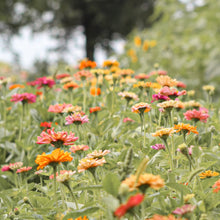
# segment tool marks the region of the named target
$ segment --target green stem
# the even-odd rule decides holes
[[[86,107],[86,82],[84,79],[83,84],[83,110],[85,113]],[[96,92],[96,91],[95,90],[95,92]]]
[[[173,160],[172,155],[170,151],[169,147],[166,140],[163,139],[163,141],[165,145],[168,152],[170,158],[170,162],[171,170],[173,170]]]
[[[69,183],[65,185],[68,189],[71,195],[71,196],[75,203],[76,204],[76,208],[79,209],[78,204],[76,198],[73,193],[69,185]]]
[[[144,112],[142,117],[143,121],[143,131],[144,129],[143,137],[144,135],[143,144],[143,150],[145,148],[146,138],[146,134],[145,121]]]
[[[56,193],[57,189],[56,182],[56,177],[57,169],[57,165],[54,165],[53,168],[54,180],[53,178],[54,182],[54,200],[56,204],[56,208],[58,209],[58,203]]]
[[[20,121],[20,125],[19,134],[18,140],[21,141],[21,138],[23,130],[23,125],[25,110],[25,105],[22,101],[22,116]]]

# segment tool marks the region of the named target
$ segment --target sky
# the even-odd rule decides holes
[[[48,52],[48,49],[55,47],[57,45],[57,41],[55,39],[51,38],[48,32],[38,33],[33,35],[30,28],[26,27],[21,30],[19,35],[12,38],[11,46],[15,52],[19,54],[20,58],[19,62],[22,68],[27,69],[31,69],[35,60],[42,60],[46,59],[52,62],[59,58],[59,54],[54,52]],[[85,43],[85,37],[83,34],[83,30],[79,27],[75,32],[73,36],[73,40],[68,44],[69,51],[66,52],[60,56],[66,60],[70,64],[75,65],[78,60],[85,58],[85,49],[84,51]],[[3,40],[0,37],[0,61],[9,63],[13,63],[13,56],[11,52],[7,48]],[[97,48],[95,52],[95,59],[99,65],[107,58],[105,52],[101,48]],[[113,42],[113,47],[117,53],[123,53],[124,43],[125,43],[122,39],[118,41]]]

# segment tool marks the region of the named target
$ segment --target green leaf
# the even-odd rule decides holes
[[[118,194],[118,190],[120,185],[120,181],[117,175],[113,173],[110,173],[106,175],[103,181],[103,189],[110,194],[116,197]]]
[[[190,188],[188,188],[184,185],[183,185],[176,183],[167,183],[166,186],[171,188],[180,192],[183,192],[185,194],[189,194],[192,192],[188,189]]]
[[[67,220],[69,218],[76,218],[82,216],[87,216],[92,213],[97,212],[95,211],[99,210],[99,207],[95,206],[97,207],[89,207],[79,210],[68,213],[63,219],[63,220]]]

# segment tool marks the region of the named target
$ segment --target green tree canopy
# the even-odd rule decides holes
[[[94,0],[43,0],[2,0],[0,3],[0,30],[2,34],[9,35],[13,35],[19,32],[20,28],[26,25],[31,26],[33,31],[39,32],[45,30],[49,30],[51,34],[59,40],[59,49],[64,49],[68,40],[70,40],[74,31],[77,27],[82,26],[86,37],[86,53],[88,58],[93,59],[95,45],[99,44],[106,49],[110,49],[109,44],[112,39],[125,36],[135,27],[142,28],[152,24],[152,20],[148,19],[153,12],[155,1],[153,0]]]

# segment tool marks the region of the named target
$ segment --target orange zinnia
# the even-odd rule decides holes
[[[160,137],[173,135],[171,134],[175,132],[174,128],[164,128],[162,129],[161,129],[157,131],[154,133],[152,133],[152,136],[156,137],[159,136]]]
[[[70,82],[65,84],[64,84],[63,88],[66,89],[74,89],[79,87],[80,86],[76,83],[74,82]]]
[[[20,84],[15,84],[13,85],[12,85],[8,88],[11,90],[15,89],[16,88],[25,88],[25,86]]]
[[[137,181],[137,176],[133,175],[132,175],[124,180],[122,183],[128,185],[128,187],[132,190],[136,189],[134,188],[139,188],[143,186],[144,185],[151,187],[152,189],[156,189],[157,190],[163,187],[164,187],[164,180],[158,175],[156,176],[152,174],[144,173],[139,176],[138,180]]]
[[[90,94],[94,96],[102,94],[101,93],[101,89],[99,88],[91,87],[90,90]]]
[[[176,133],[181,132],[179,131],[188,132],[189,135],[191,131],[192,132],[196,134],[199,134],[197,130],[195,129],[198,127],[194,126],[196,127],[189,125],[191,124],[186,124],[180,123],[182,124],[174,125],[174,129],[176,129]]]
[[[51,154],[47,154],[44,152],[43,151],[42,155],[38,155],[35,161],[35,163],[39,165],[37,168],[37,170],[42,169],[46,166],[51,164],[52,163],[59,163],[63,162],[72,161],[73,158],[69,155],[72,153],[68,152],[65,152],[59,148],[58,148],[51,152]]]
[[[95,68],[97,66],[96,62],[90,60],[84,59],[86,60],[81,61],[79,67],[80,70],[87,68]]]

